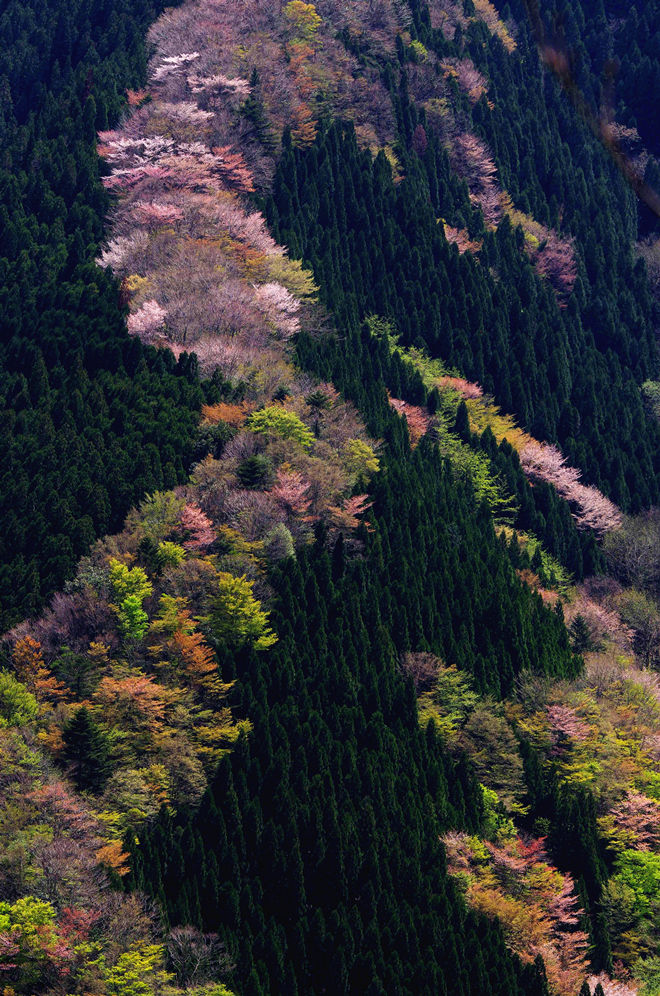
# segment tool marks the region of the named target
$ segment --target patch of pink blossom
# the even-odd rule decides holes
[[[185,71],[191,63],[200,58],[200,52],[191,52],[189,53],[182,53],[178,55],[161,57],[159,64],[152,70],[152,81],[157,83],[161,81],[171,74],[175,74]]]
[[[574,516],[579,528],[589,528],[598,534],[603,534],[619,527],[622,522],[622,514],[616,505],[602,494],[597,488],[580,484],[581,472],[567,464],[566,458],[555,445],[530,441],[519,454],[523,471],[531,478],[545,481],[553,485],[561,496],[575,506]]]
[[[390,397],[389,402],[391,406],[397,413],[405,418],[407,423],[412,443],[415,444],[429,429],[432,421],[431,417],[424,409],[419,406],[412,405],[404,400]]]
[[[276,282],[271,282],[261,285],[254,285],[256,301],[257,305],[273,328],[280,339],[289,339],[300,331],[300,322],[298,316],[301,306],[301,302],[282,285]]]
[[[437,379],[437,384],[439,388],[446,387],[456,391],[464,398],[469,399],[477,399],[483,397],[483,390],[479,384],[468,381],[462,378],[449,376],[444,376]]]
[[[163,327],[164,321],[167,315],[167,310],[161,307],[155,299],[147,300],[136,312],[129,315],[127,321],[128,333],[139,336],[142,340],[149,340],[157,331]]]
[[[590,975],[587,981],[593,993],[598,985],[600,985],[605,996],[638,996],[639,990],[635,984],[614,979],[612,979],[604,973],[596,975]]]
[[[242,78],[232,78],[220,74],[208,76],[188,76],[188,83],[192,93],[199,93],[222,89],[227,90],[239,96],[244,98],[249,96],[251,89],[249,82]]]
[[[552,753],[556,755],[561,753],[562,748],[566,746],[568,741],[583,742],[587,739],[590,733],[590,727],[578,714],[572,707],[561,704],[556,704],[547,706],[546,713],[550,726],[550,732],[553,743]]]

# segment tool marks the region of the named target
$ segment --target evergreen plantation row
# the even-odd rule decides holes
[[[16,628],[3,649],[3,671],[2,738],[15,817],[6,821],[0,932],[18,946],[7,979],[17,992],[226,994],[225,981],[238,993],[587,993],[586,974],[636,965],[657,943],[638,887],[635,932],[609,916],[627,868],[603,836],[597,790],[570,753],[588,740],[577,714],[586,654],[596,646],[584,618],[567,633],[560,599],[546,589],[605,569],[600,545],[549,483],[529,484],[513,446],[471,429],[469,407],[424,381],[420,348],[484,387],[531,432],[560,445],[591,481],[631,511],[658,499],[658,425],[644,410],[638,384],[657,375],[656,306],[631,248],[637,222],[633,195],[538,59],[525,17],[517,9],[516,45],[507,49],[468,4],[446,5],[462,28],[450,37],[437,26],[440,5],[386,5],[360,37],[336,4],[289,4],[281,11],[220,9],[202,30],[210,48],[241,49],[246,78],[202,74],[196,40],[173,27],[197,25],[188,4],[156,21],[151,90],[134,93],[130,142],[111,131],[125,87],[144,83],[142,32],[157,10],[89,8],[76,13],[2,8],[12,45],[6,60],[5,320],[13,337],[2,360],[8,423],[4,624],[29,616],[67,576],[71,583],[40,619]],[[516,209],[574,241],[578,277],[566,296],[532,267],[521,228],[486,223],[467,185],[452,172],[443,130],[407,86],[419,62],[467,58],[488,78],[488,92],[474,102],[450,86],[452,116],[487,142]],[[332,119],[332,101],[319,89],[312,119],[268,105],[269,62],[339,58],[332,44],[390,105],[394,141],[377,155],[364,149],[364,108],[354,107],[358,128]],[[506,916],[524,854],[538,880],[547,872],[546,931],[534,949],[519,946]],[[176,268],[187,255],[241,304],[210,341],[206,313],[175,284]],[[512,803],[464,732],[478,703],[508,731],[504,766],[519,773]],[[68,894],[66,863],[48,877],[37,825],[41,818],[55,842],[76,840],[87,865]],[[466,852],[483,871],[487,852],[503,871],[507,899],[480,906],[461,862]],[[97,860],[141,926],[121,947],[100,886],[89,887]],[[104,131],[106,186],[119,190],[107,259],[122,283],[95,266],[108,203],[93,150],[94,130]],[[73,578],[75,561],[149,491],[181,485],[197,460],[189,485],[145,500],[121,533],[96,544]],[[272,242],[246,196],[256,188],[274,237],[313,270],[315,283]],[[181,969],[179,938],[214,952],[195,976]],[[31,902],[49,907],[37,955],[30,947]],[[463,230],[478,250],[461,253],[444,235]],[[427,685],[411,681],[411,661],[428,664]],[[559,718],[548,733],[530,701]],[[196,345],[208,381],[182,347]],[[175,353],[141,344],[169,337]],[[521,546],[523,532],[533,539],[534,559]],[[201,136],[220,160],[209,167]],[[160,158],[145,167],[150,138]],[[224,145],[236,127],[244,146]],[[253,29],[274,46],[254,47]]]
[[[487,993],[544,992],[542,976],[503,957],[501,936],[483,919],[465,915],[446,873],[436,834],[452,826],[478,829],[484,816],[478,789],[464,765],[450,762],[429,726],[425,735],[417,726],[412,690],[397,671],[397,653],[431,637],[437,648],[441,630],[429,615],[437,590],[448,607],[451,585],[463,603],[495,571],[510,574],[488,523],[477,519],[421,446],[412,460],[404,459],[376,496],[376,531],[369,541],[366,561],[346,560],[340,544],[330,554],[317,546],[274,581],[280,593],[272,619],[281,639],[268,657],[254,655],[235,661],[240,700],[255,723],[253,734],[225,763],[197,815],[177,824],[167,817],[143,833],[133,853],[135,883],[161,900],[172,922],[192,922],[204,929],[220,930],[237,957],[241,992],[334,992]],[[458,637],[462,660],[477,654],[480,627],[527,628],[529,593],[518,588],[519,609],[496,604],[506,589],[503,574],[491,587],[487,616],[471,625],[462,615]],[[538,607],[543,648],[553,669],[562,656],[568,673],[573,666],[559,620]],[[485,540],[494,558],[478,580],[459,567],[459,562],[475,564],[468,551]],[[489,672],[500,653],[504,675],[512,665],[507,647],[522,642],[502,631],[489,655]],[[453,568],[446,563],[437,537],[443,533],[457,537],[449,545]],[[404,486],[407,498],[403,509],[397,497]]]
[[[577,239],[583,265],[565,309],[560,309],[549,282],[538,278],[521,251],[522,232],[503,221],[494,232],[484,232],[483,221],[450,171],[449,159],[431,134],[421,157],[411,150],[401,164],[407,181],[395,187],[384,157],[374,164],[340,129],[332,129],[311,152],[284,150],[267,216],[279,238],[313,267],[326,303],[335,310],[340,327],[353,325],[372,311],[392,319],[406,344],[421,345],[479,383],[538,437],[560,442],[572,462],[584,469],[588,479],[626,508],[640,508],[656,499],[657,423],[646,416],[636,383],[655,375],[654,313],[641,262],[634,262],[631,249],[636,223],[636,200],[604,150],[585,128],[577,127],[559,87],[540,67],[533,51],[510,58],[491,39],[486,69],[495,86],[496,110],[490,111],[484,95],[472,112],[476,130],[489,140],[507,187],[518,203],[538,218],[556,223],[557,205],[562,203],[562,227]],[[404,85],[390,81],[405,148],[409,149],[416,126],[426,120],[408,100]],[[478,261],[458,253],[446,240],[437,219],[441,218],[485,241]],[[448,47],[440,31],[429,43]],[[477,61],[478,40],[468,49]],[[549,148],[562,150],[550,157]]]

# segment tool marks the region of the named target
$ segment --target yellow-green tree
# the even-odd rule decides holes
[[[294,413],[280,406],[272,405],[253,412],[248,419],[248,429],[254,433],[273,434],[285,439],[291,439],[298,443],[305,449],[309,449],[314,441],[314,435],[307,425]]]
[[[318,14],[314,5],[306,3],[301,0],[291,0],[284,8],[284,15],[295,37],[306,42],[313,42],[316,36],[322,20]]]
[[[372,475],[379,471],[379,461],[370,445],[359,438],[352,438],[347,440],[344,446],[344,458],[346,466],[353,479],[355,486],[364,488]]]
[[[115,965],[105,971],[106,996],[161,996],[166,990],[166,986],[173,977],[164,969],[165,953],[162,946],[144,944],[122,954]]]
[[[113,596],[116,602],[120,605],[128,596],[137,596],[141,602],[152,593],[153,589],[144,570],[138,566],[131,569],[125,564],[112,557],[110,561],[110,580]]]
[[[110,561],[110,581],[114,597],[117,603],[115,607],[118,615],[120,632],[125,639],[140,639],[146,631],[148,624],[148,616],[142,608],[142,603],[144,599],[152,594],[153,588],[144,570],[137,566],[131,569],[123,563],[113,558]]]
[[[226,572],[222,572],[218,575],[217,592],[212,602],[209,620],[214,637],[228,646],[237,648],[247,644],[259,649],[267,649],[277,641],[277,636],[268,626],[268,612],[263,610],[260,603],[253,595],[253,582],[247,580],[245,576],[236,577]]]

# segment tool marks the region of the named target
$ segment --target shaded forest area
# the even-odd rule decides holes
[[[571,461],[583,469],[588,479],[625,508],[638,509],[658,499],[658,424],[645,413],[637,385],[656,374],[654,310],[642,264],[632,258],[636,219],[636,199],[597,140],[577,124],[559,86],[538,65],[531,38],[527,55],[508,56],[496,38],[485,39],[478,23],[471,53],[476,60],[482,42],[488,54],[487,71],[497,87],[496,107],[491,112],[484,95],[471,112],[475,128],[489,140],[502,177],[515,202],[541,220],[555,225],[562,204],[562,228],[576,240],[581,267],[566,306],[560,309],[551,285],[537,275],[521,251],[523,232],[504,221],[493,231],[485,231],[481,212],[475,211],[424,117],[408,99],[404,83],[391,85],[401,127],[401,166],[407,181],[395,185],[384,156],[375,162],[335,125],[310,151],[285,150],[276,176],[268,216],[279,238],[311,265],[342,330],[373,312],[392,319],[407,344],[421,345],[479,383],[539,438],[560,442]],[[484,241],[478,261],[447,243],[438,217]],[[430,44],[448,46],[441,33],[426,35],[421,21],[421,36]],[[423,147],[413,148],[414,132],[424,135]]]
[[[146,70],[144,32],[158,11],[152,4],[6,4],[0,13],[3,48],[0,57],[0,146],[2,150],[0,189],[0,403],[3,443],[0,459],[0,629],[37,611],[72,573],[77,561],[98,535],[118,529],[129,507],[150,490],[184,481],[190,462],[190,448],[202,399],[194,362],[147,350],[127,335],[118,284],[95,264],[110,202],[100,182],[102,167],[95,150],[96,130],[115,120],[125,105],[125,89],[142,83]]]

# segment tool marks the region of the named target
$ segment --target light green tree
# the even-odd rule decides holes
[[[634,905],[635,911],[638,915],[644,917],[656,912],[660,907],[660,855],[647,851],[627,850],[618,856],[615,867],[617,880],[629,888],[635,897]]]
[[[379,461],[370,445],[359,438],[352,438],[347,440],[344,449],[344,458],[346,466],[357,487],[364,488],[372,475],[379,471]]]
[[[115,965],[104,972],[104,978],[106,989],[106,996],[162,996],[173,976],[164,969],[165,953],[161,945],[142,944],[133,949],[122,954]]]
[[[36,698],[29,692],[27,688],[8,672],[0,671],[0,728],[26,725],[37,717],[39,708]]]
[[[157,559],[159,566],[163,569],[170,566],[175,567],[179,566],[184,561],[186,554],[184,548],[180,545],[171,541],[161,541],[158,545]]]
[[[7,939],[0,953],[0,970],[11,965],[15,966],[19,976],[17,984],[21,992],[33,992],[47,966],[52,950],[58,939],[55,923],[55,910],[49,902],[30,896],[25,896],[12,903],[4,901],[0,902],[0,937]]]
[[[247,580],[244,576],[236,577],[226,572],[221,572],[218,577],[217,593],[212,602],[209,619],[214,636],[229,646],[237,648],[249,644],[258,649],[267,649],[277,641],[277,636],[268,626],[268,612],[263,610],[260,603],[253,595],[253,582]]]
[[[110,561],[110,581],[115,601],[120,604],[129,596],[137,596],[141,604],[144,599],[152,594],[153,589],[144,570],[138,566],[131,569],[125,564],[112,557]]]
[[[296,414],[280,406],[273,406],[265,407],[251,414],[247,423],[247,427],[251,432],[266,434],[273,434],[285,439],[292,439],[305,449],[309,449],[315,440],[312,432]]]
[[[155,492],[145,498],[139,509],[139,523],[144,534],[155,543],[166,538],[179,521],[179,517],[185,506],[185,500],[177,498],[173,492]]]
[[[120,605],[118,611],[119,627],[122,637],[127,640],[138,640],[142,638],[147,629],[149,621],[147,613],[142,609],[141,601],[137,595],[129,595]]]
[[[120,632],[124,639],[131,640],[137,640],[142,638],[148,626],[148,617],[142,606],[143,600],[152,594],[153,588],[144,570],[138,566],[131,569],[126,565],[113,558],[110,562],[110,580],[114,597],[116,601],[115,609],[118,616]]]
[[[473,689],[471,676],[452,665],[438,664],[437,676],[432,690],[421,695],[418,700],[420,722],[424,727],[432,718],[443,736],[447,738],[454,736],[464,723],[479,701],[479,696]]]

